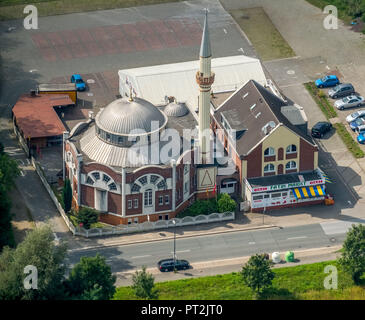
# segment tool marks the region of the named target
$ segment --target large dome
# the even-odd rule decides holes
[[[141,129],[147,132],[151,132],[151,122],[155,121],[159,123],[159,128],[165,125],[167,121],[166,117],[159,109],[149,102],[140,98],[134,97],[132,101],[127,98],[118,99],[112,102],[99,112],[95,118],[96,124],[98,128],[112,134],[121,135],[129,135],[133,129]]]

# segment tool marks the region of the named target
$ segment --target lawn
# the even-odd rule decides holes
[[[255,48],[262,60],[267,61],[282,58],[286,58],[295,56],[295,53],[273,24],[262,7],[233,10],[229,11],[229,12],[247,36]]]
[[[336,261],[318,263],[291,267],[277,268],[273,269],[275,276],[272,288],[266,294],[264,298],[269,299],[321,299],[325,298],[330,299],[364,299],[365,293],[364,287],[354,286],[353,282],[350,276],[342,271]],[[253,299],[252,291],[243,284],[239,273],[232,273],[221,275],[156,283],[156,287],[159,291],[159,300],[248,300]],[[323,284],[324,278],[329,275],[323,272],[326,265],[335,265],[338,269],[338,290],[329,291],[324,289]],[[137,299],[131,287],[118,287],[114,299],[117,300],[124,300]]]
[[[130,7],[163,3],[183,1],[181,0],[76,0],[55,0],[51,1],[47,0],[38,0],[34,1],[28,0],[0,0],[0,20],[7,20],[25,18],[23,11],[25,4],[33,4],[37,7],[39,16],[47,16],[81,12],[101,10]]]

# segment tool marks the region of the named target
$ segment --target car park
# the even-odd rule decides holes
[[[82,75],[77,74],[73,74],[71,77],[71,83],[75,83],[77,91],[84,91],[86,89],[86,85],[81,76]]]
[[[342,110],[353,107],[359,107],[364,103],[364,99],[362,96],[352,95],[351,95],[338,100],[336,100],[334,104],[337,109]]]
[[[365,144],[365,125],[361,125],[363,126],[360,126],[356,128],[356,132],[358,133],[357,140],[360,144]]]
[[[321,78],[315,80],[315,84],[318,88],[322,88],[335,86],[340,83],[340,82],[337,76],[335,75],[328,75]]]
[[[312,137],[317,138],[321,138],[323,137],[325,133],[329,132],[332,128],[332,124],[328,122],[317,122],[312,128],[311,133]]]
[[[361,117],[358,118],[354,121],[349,124],[351,129],[354,131],[355,131],[357,127],[358,127],[365,124],[365,118]]]
[[[174,269],[179,270],[185,270],[190,268],[191,267],[188,261],[187,260],[183,260],[165,259],[164,260],[160,260],[157,264],[158,269],[162,272],[173,271]]]
[[[360,110],[356,111],[355,112],[347,116],[346,119],[347,122],[350,123],[354,121],[358,118],[364,116],[365,116],[365,109]]]
[[[333,88],[328,91],[328,94],[330,98],[336,99],[342,97],[343,97],[354,94],[355,92],[354,88],[351,83],[347,83],[345,84],[339,84]]]

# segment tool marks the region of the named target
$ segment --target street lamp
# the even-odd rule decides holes
[[[174,268],[175,270],[176,258],[176,220],[174,219],[173,218],[172,222],[174,225],[174,250],[173,254]]]

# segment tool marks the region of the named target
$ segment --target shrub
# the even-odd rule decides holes
[[[218,208],[216,199],[211,199],[207,200],[197,200],[189,207],[178,215],[178,219],[186,216],[191,216],[206,215],[217,212]]]
[[[67,213],[70,211],[72,203],[72,190],[70,180],[66,178],[64,184],[64,186],[62,192],[62,204],[65,211]]]
[[[146,272],[146,268],[147,267],[143,266],[142,271],[138,271],[134,274],[132,279],[133,283],[132,287],[136,296],[139,298],[146,299],[157,299],[158,297],[158,293],[154,286],[155,286],[154,282],[154,278],[151,274]]]
[[[95,210],[90,208],[85,207],[81,207],[77,215],[77,221],[80,225],[82,222],[82,224],[85,229],[89,229],[91,225],[92,224],[98,221],[99,214],[98,211]]]
[[[236,207],[236,202],[227,194],[225,193],[220,195],[217,203],[218,207],[218,210],[220,213],[227,212],[235,211]]]

